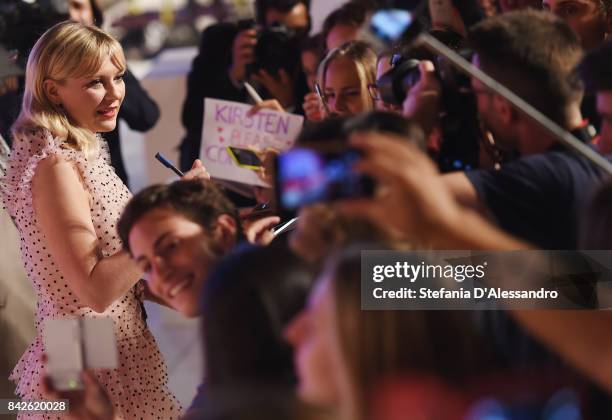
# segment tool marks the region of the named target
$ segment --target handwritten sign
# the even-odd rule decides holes
[[[200,152],[200,158],[212,177],[251,185],[268,186],[254,171],[237,166],[227,152],[227,146],[250,149],[260,151],[271,148],[281,151],[292,146],[303,125],[303,117],[297,115],[268,110],[262,110],[252,116],[246,116],[251,105],[229,101],[205,98],[202,144]]]

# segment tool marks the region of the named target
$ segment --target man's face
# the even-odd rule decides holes
[[[481,123],[484,129],[490,131],[495,139],[496,145],[501,149],[507,151],[517,149],[517,144],[516,139],[510,134],[510,128],[499,117],[495,104],[495,94],[492,92],[477,79],[471,78],[471,85],[476,98],[478,112]],[[477,54],[475,54],[472,61],[475,66],[482,70]]]
[[[199,224],[170,209],[159,208],[150,211],[134,224],[129,234],[129,244],[133,258],[142,270],[151,292],[187,317],[197,316],[199,312],[199,301],[205,278],[217,259],[210,246],[212,239]]]
[[[599,91],[597,94],[597,110],[601,118],[599,150],[601,154],[612,154],[612,90],[608,90],[606,91]]]
[[[607,16],[601,0],[543,0],[542,3],[543,8],[552,12],[564,20],[578,36],[584,49],[589,50],[599,45],[605,39],[607,30]]]
[[[266,25],[271,25],[275,23],[279,23],[282,24],[288,28],[298,31],[307,31],[309,26],[309,16],[307,6],[303,3],[297,3],[292,9],[287,12],[283,12],[272,8],[268,9],[265,14],[265,21]]]
[[[91,0],[68,0],[70,20],[81,23],[87,25],[93,25],[94,23],[93,8],[92,10]]]

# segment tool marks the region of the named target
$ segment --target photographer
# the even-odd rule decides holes
[[[483,124],[494,136],[498,147],[507,152],[519,153],[522,158],[502,166],[500,171],[488,170],[455,173],[444,177],[458,201],[471,207],[490,211],[501,228],[544,249],[575,249],[577,245],[577,220],[579,209],[588,198],[590,193],[601,181],[601,173],[594,165],[561,147],[554,138],[528,117],[517,110],[507,101],[484,87],[479,81],[473,80],[472,85],[476,95],[479,114]],[[580,109],[582,90],[579,81],[571,77],[573,69],[581,57],[581,48],[575,35],[561,20],[547,13],[532,11],[517,11],[487,19],[470,29],[470,41],[475,52],[474,63],[485,72],[498,80],[557,123],[586,142],[591,141],[584,129]],[[412,110],[423,112],[423,97],[428,100],[437,92],[432,68],[426,68],[417,89],[411,90],[406,101],[414,106]]]
[[[202,34],[198,56],[194,59],[187,83],[187,96],[183,105],[182,120],[186,133],[180,146],[180,163],[182,169],[189,167],[191,162],[198,157],[200,149],[203,119],[203,99],[208,97],[249,103],[249,98],[242,84],[246,79],[254,80],[265,88],[267,94],[261,96],[277,99],[281,106],[290,111],[297,112],[301,111],[301,101],[308,90],[300,66],[298,46],[293,52],[283,47],[283,53],[289,54],[296,53],[294,72],[280,68],[275,75],[264,67],[271,63],[256,63],[256,50],[258,46],[267,47],[258,43],[258,38],[263,32],[251,26],[228,23],[220,23],[207,28]],[[281,24],[289,30],[289,43],[294,37],[298,41],[308,33],[310,27],[309,0],[256,0],[257,24],[266,29],[272,28],[274,24]]]

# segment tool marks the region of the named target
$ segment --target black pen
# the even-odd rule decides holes
[[[180,177],[184,177],[184,173],[177,168],[169,161],[162,155],[158,152],[154,157],[166,167],[170,169],[176,174]]]

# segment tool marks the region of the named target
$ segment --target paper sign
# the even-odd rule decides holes
[[[227,146],[250,149],[260,151],[270,148],[282,151],[292,146],[303,125],[303,116],[268,110],[262,110],[251,117],[247,117],[247,112],[253,105],[209,98],[205,98],[202,144],[200,152],[200,158],[206,168],[213,178],[221,179],[258,186],[269,186],[252,170],[238,167],[227,152]]]

